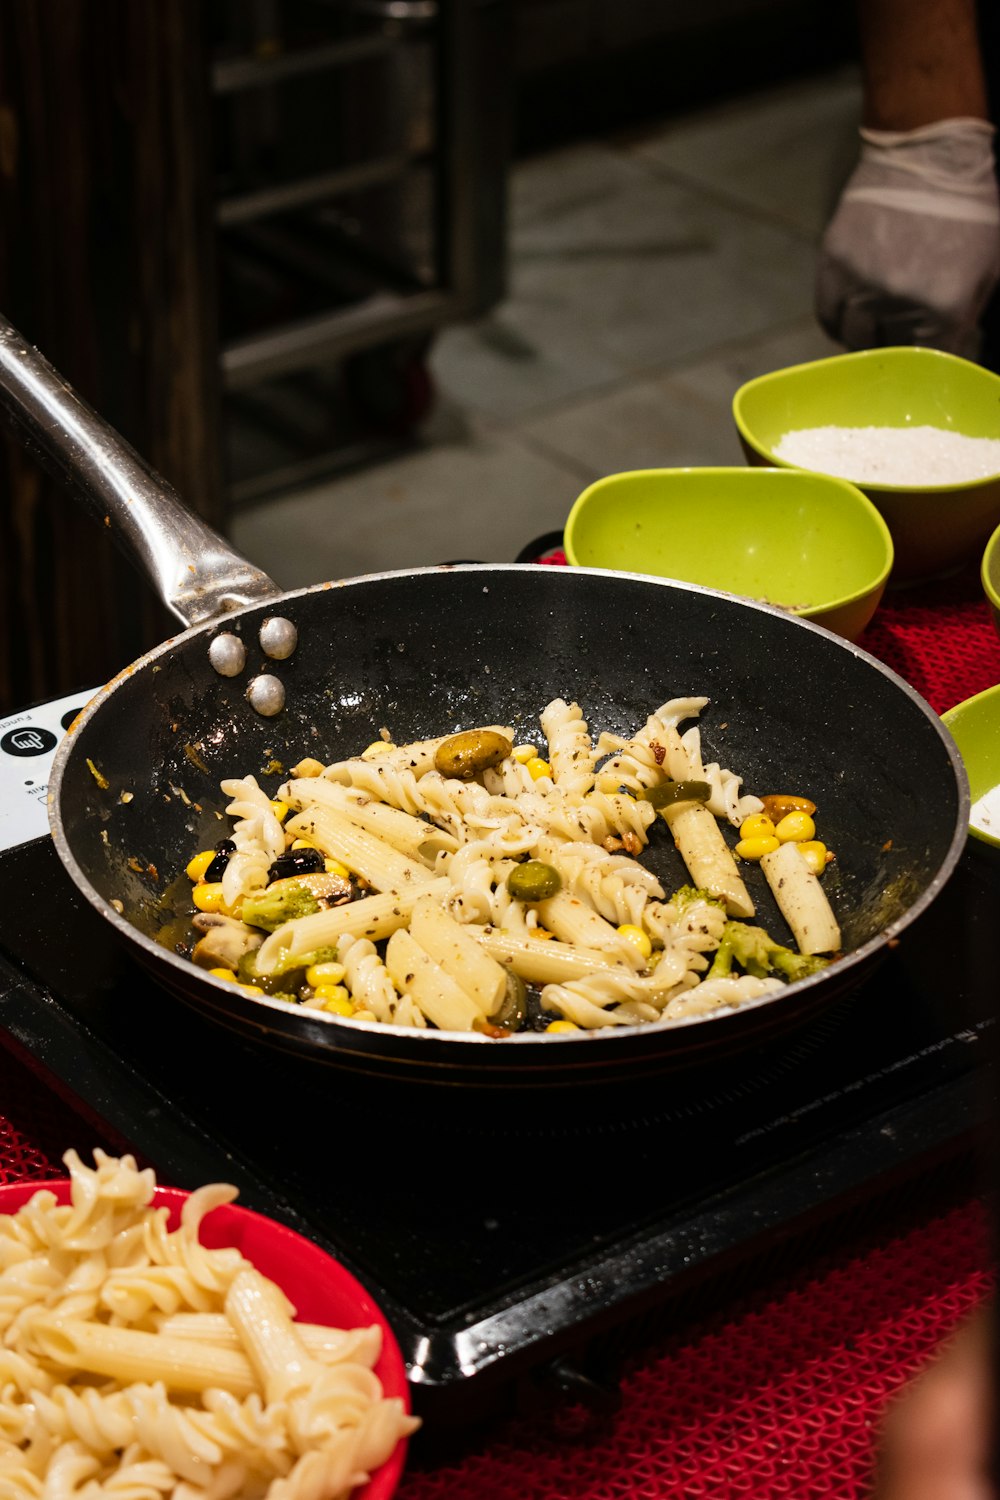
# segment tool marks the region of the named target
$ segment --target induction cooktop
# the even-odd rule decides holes
[[[996,1000],[994,933],[1000,902],[1000,863],[972,842],[943,894],[858,989],[766,1049],[630,1084],[587,1084],[550,1093],[380,1080],[289,1057],[224,1029],[161,991],[74,887],[45,831],[44,788],[54,746],[85,694],[21,713],[0,724],[0,911],[0,1038],[82,1113],[80,1151],[102,1138],[127,1146],[156,1167],[161,1181],[187,1187],[219,1178],[236,1183],[243,1203],[285,1221],[335,1254],[370,1288],[390,1318],[407,1360],[416,1409],[444,1425],[526,1374],[571,1370],[574,1351],[760,1250],[951,1161],[968,1160],[990,1114],[984,1064]]]

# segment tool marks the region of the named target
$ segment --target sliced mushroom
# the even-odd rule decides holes
[[[302,874],[282,876],[269,882],[266,892],[276,896],[285,891],[308,889],[322,907],[336,906],[351,899],[353,894],[350,877],[321,871],[315,871]],[[260,891],[253,894],[260,895]]]
[[[299,884],[308,887],[321,905],[329,906],[338,905],[351,898],[352,890],[350,879],[345,876],[323,872],[315,872],[274,882],[267,888],[270,890],[288,883],[293,879]]]
[[[206,969],[223,967],[236,971],[240,958],[261,945],[264,935],[236,919],[217,913],[198,913],[193,920],[193,926],[204,935],[194,947],[192,957],[195,964]]]

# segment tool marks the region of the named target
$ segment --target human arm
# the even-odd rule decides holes
[[[863,83],[862,152],[822,239],[817,270],[816,297],[818,319],[830,335],[851,349],[920,343],[967,355],[976,354],[978,321],[1000,277],[1000,205],[995,174],[993,139],[974,0],[858,0]]]
[[[879,131],[907,131],[952,118],[990,119],[974,0],[860,0],[858,13],[863,85],[863,126]]]

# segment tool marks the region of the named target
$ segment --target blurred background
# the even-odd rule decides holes
[[[831,351],[812,314],[816,242],[855,158],[860,99],[852,5],[804,0],[420,0],[63,0],[55,28],[41,0],[0,7],[0,308],[203,515],[284,586],[456,559],[513,560],[534,539],[560,529],[575,496],[596,476],[639,466],[742,462],[730,413],[731,395],[747,377]],[[0,706],[4,711],[100,682],[174,628],[144,583],[35,463],[8,441],[2,449]]]

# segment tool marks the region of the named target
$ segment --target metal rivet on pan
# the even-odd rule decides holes
[[[297,629],[290,620],[280,617],[269,617],[264,620],[259,633],[260,644],[265,654],[272,659],[283,660],[291,656],[297,645]]]
[[[238,675],[243,669],[246,663],[246,649],[241,639],[233,633],[222,633],[214,638],[210,644],[208,653],[210,662],[215,671],[223,676],[230,677]]]
[[[277,677],[267,674],[262,674],[251,681],[247,689],[247,697],[254,710],[263,717],[273,717],[283,709],[285,701],[285,691],[283,683]]]

